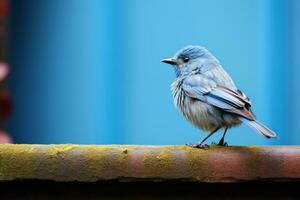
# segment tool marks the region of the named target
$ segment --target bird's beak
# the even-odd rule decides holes
[[[160,61],[171,65],[176,65],[177,63],[177,59],[175,58],[167,58],[169,59],[164,59]]]

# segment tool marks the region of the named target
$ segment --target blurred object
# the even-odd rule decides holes
[[[7,44],[8,36],[7,32],[8,20],[8,12],[10,0],[0,0],[0,143],[12,143],[12,140],[8,133],[4,131],[5,127],[5,123],[4,119],[8,118],[11,112],[12,105],[11,103],[11,99],[8,91],[7,90],[7,85],[5,79],[7,76],[9,72],[9,66],[7,62],[8,58],[7,53]]]
[[[11,99],[7,91],[0,91],[0,117],[1,119],[5,119],[10,115],[12,108]]]
[[[10,135],[5,132],[1,130],[0,131],[0,144],[3,144],[12,143],[12,139]]]
[[[0,0],[0,18],[5,18],[6,20],[8,12],[8,8],[9,0]]]
[[[5,79],[9,72],[9,68],[7,64],[5,63],[1,63],[0,61],[0,81],[3,81]]]

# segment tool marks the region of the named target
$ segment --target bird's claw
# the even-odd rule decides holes
[[[223,141],[222,139],[218,144],[218,146],[225,146],[223,147],[228,146],[228,143]]]
[[[206,144],[187,144],[185,145],[193,148],[205,149],[208,149],[210,146]]]

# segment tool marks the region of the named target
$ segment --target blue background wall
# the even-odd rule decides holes
[[[169,85],[175,77],[171,68],[159,61],[163,58],[172,56],[179,48],[189,44],[199,44],[205,46],[219,59],[226,70],[231,74],[239,88],[243,90],[252,100],[254,111],[259,119],[278,133],[280,140],[266,140],[244,125],[230,131],[227,137],[229,144],[300,144],[300,137],[297,133],[300,127],[300,115],[300,92],[297,85],[298,81],[300,63],[298,53],[300,49],[299,33],[300,3],[296,0],[154,0],[149,1],[129,0],[125,1],[117,0],[44,0],[12,1],[11,18],[11,46],[10,50],[12,71],[9,82],[14,104],[14,112],[7,127],[17,143],[88,143],[105,144],[109,143],[150,144],[176,144],[195,143],[205,136],[201,131],[196,129],[181,116],[174,107]],[[218,134],[211,140],[217,140],[222,134]]]

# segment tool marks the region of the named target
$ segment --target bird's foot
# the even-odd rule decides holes
[[[226,141],[225,143],[223,139],[221,139],[218,144],[218,146],[228,146],[228,143]]]
[[[205,149],[208,149],[210,146],[206,144],[202,144],[198,143],[200,144],[187,144],[185,145],[193,148]]]

